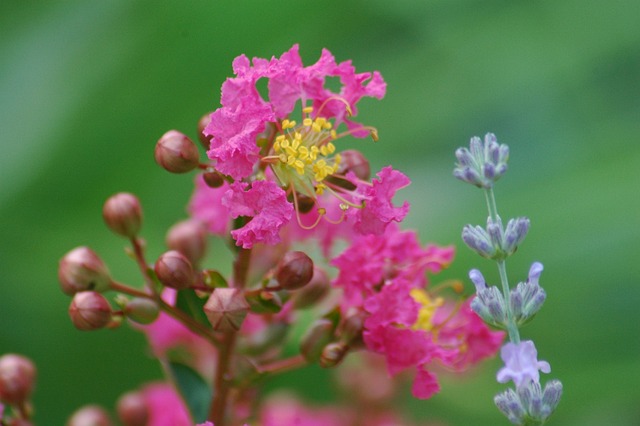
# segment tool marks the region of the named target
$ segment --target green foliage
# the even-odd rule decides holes
[[[169,365],[172,376],[177,387],[192,415],[193,420],[197,423],[201,423],[206,421],[212,396],[211,389],[201,376],[188,366],[179,363],[171,362]]]

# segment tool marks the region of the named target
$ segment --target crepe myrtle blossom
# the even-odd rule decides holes
[[[406,369],[415,367],[417,371],[412,388],[412,393],[417,398],[428,399],[440,389],[436,375],[429,369],[435,362],[455,371],[461,371],[467,367],[495,354],[498,350],[504,337],[504,333],[490,331],[477,315],[470,310],[468,302],[458,304],[447,302],[441,297],[430,294],[427,290],[412,286],[405,279],[395,279],[385,283],[380,292],[366,299],[364,307],[369,316],[365,321],[364,342],[369,350],[383,355],[386,359],[389,373],[395,375]]]
[[[244,217],[244,224],[231,233],[237,245],[248,248],[259,242],[274,244],[280,242],[280,229],[291,221],[294,214],[299,225],[304,228],[314,228],[321,219],[336,222],[348,221],[359,234],[380,234],[391,221],[400,222],[407,213],[410,206],[406,202],[397,207],[391,202],[395,192],[411,183],[405,175],[389,167],[383,168],[371,182],[346,167],[337,147],[338,140],[346,136],[378,138],[376,129],[351,120],[357,113],[357,102],[364,97],[383,98],[387,86],[378,72],[357,74],[350,61],[338,63],[326,48],[315,64],[304,67],[298,52],[298,45],[294,46],[279,58],[249,60],[244,54],[233,61],[234,77],[228,78],[222,86],[221,107],[212,113],[202,135],[211,139],[208,155],[212,161],[211,166],[229,182],[220,202],[228,209],[232,218]],[[200,202],[202,191],[209,191],[198,184],[190,212],[197,218],[210,218],[213,209]],[[340,200],[341,212],[338,218],[327,218],[321,194],[330,194]],[[326,79],[336,77],[342,86],[336,93],[325,87]],[[266,79],[268,96],[263,98],[255,85],[261,79]],[[314,209],[316,219],[312,221],[300,216]],[[221,228],[209,226],[215,232]],[[219,220],[224,221],[227,215],[222,215]],[[346,129],[338,130],[343,123]]]

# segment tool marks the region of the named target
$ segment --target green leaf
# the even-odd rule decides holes
[[[179,290],[177,295],[176,306],[178,308],[200,323],[209,327],[211,327],[209,321],[204,312],[204,306],[207,299],[199,297],[194,290],[190,289]]]
[[[205,284],[209,287],[216,288],[228,287],[228,283],[224,277],[219,271],[215,270],[204,270],[203,275]]]
[[[195,423],[200,423],[206,421],[212,397],[212,391],[204,380],[199,374],[189,367],[180,363],[170,362],[169,365],[172,376],[177,388],[184,399]]]

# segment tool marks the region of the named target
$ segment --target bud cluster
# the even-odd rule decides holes
[[[529,219],[522,217],[509,220],[505,229],[498,213],[492,186],[506,172],[509,152],[507,145],[498,145],[495,135],[488,133],[483,142],[477,137],[472,138],[469,149],[461,148],[456,151],[458,162],[454,171],[454,176],[485,190],[489,215],[486,228],[468,225],[463,228],[462,239],[473,250],[481,256],[497,262],[502,288],[487,285],[481,272],[474,268],[468,274],[476,289],[476,296],[471,303],[472,310],[488,324],[508,331],[510,342],[502,346],[501,355],[505,365],[497,374],[497,380],[502,383],[512,380],[516,386],[515,390],[509,389],[495,397],[495,402],[499,409],[514,425],[542,425],[554,411],[559,402],[562,391],[562,384],[556,380],[549,381],[543,391],[539,382],[539,371],[550,373],[550,365],[545,361],[537,361],[537,349],[532,341],[520,341],[519,328],[531,320],[541,308],[547,295],[538,282],[543,269],[542,263],[532,263],[527,280],[512,288],[508,286],[505,260],[515,252],[526,236],[530,225]]]

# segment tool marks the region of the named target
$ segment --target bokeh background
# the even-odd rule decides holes
[[[18,352],[34,358],[40,368],[35,401],[38,425],[60,425],[76,407],[93,401],[111,408],[120,394],[162,374],[149,356],[142,336],[127,328],[86,334],[75,330],[67,319],[68,298],[59,291],[56,275],[58,258],[77,245],[89,245],[99,252],[121,280],[139,281],[133,264],[123,254],[124,241],[111,234],[101,221],[102,201],[118,190],[138,193],[146,213],[144,232],[151,260],[162,252],[164,229],[184,216],[193,177],[169,175],[154,164],[152,152],[157,137],[173,127],[195,137],[198,117],[218,106],[220,85],[231,73],[231,60],[239,54],[271,58],[299,42],[305,64],[314,63],[325,46],[341,61],[351,58],[359,71],[379,70],[389,84],[384,101],[364,100],[360,106],[361,121],[378,126],[380,143],[357,142],[376,168],[392,163],[413,178],[413,185],[401,194],[413,203],[406,225],[420,230],[423,240],[459,246],[457,259],[446,276],[463,278],[470,267],[480,267],[491,281],[498,277],[493,265],[462,246],[459,235],[463,224],[485,222],[483,193],[452,178],[453,151],[472,137],[491,131],[511,147],[510,171],[496,189],[502,217],[528,215],[533,225],[525,243],[508,264],[512,282],[524,279],[532,260],[546,265],[541,281],[549,296],[545,307],[522,335],[535,340],[541,357],[552,364],[552,376],[564,382],[565,393],[552,425],[640,425],[640,173],[640,2],[633,0],[590,1],[418,0],[236,1],[195,0],[191,2],[111,0],[30,1],[2,0],[0,12],[0,353]],[[491,399],[503,387],[493,381],[500,360],[492,360],[468,376],[443,379],[443,391],[428,402],[416,401],[407,396],[398,402],[417,420],[433,419],[449,425],[506,425]],[[318,381],[322,373],[312,368],[284,377],[277,385],[294,382],[307,400],[321,405],[332,398],[329,384]]]

